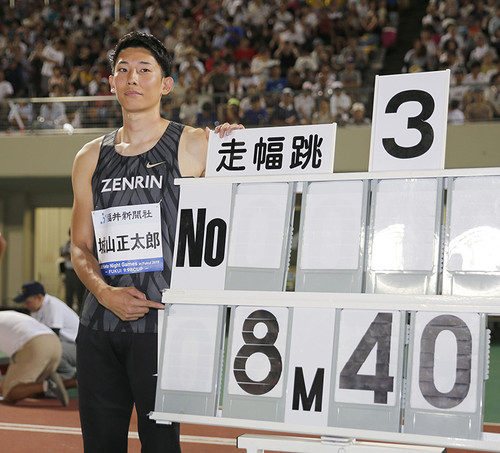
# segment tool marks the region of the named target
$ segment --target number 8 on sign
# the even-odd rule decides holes
[[[270,397],[281,397],[283,393],[283,386],[284,378],[283,373],[286,349],[288,318],[288,310],[282,307],[264,308],[256,308],[240,306],[235,308],[233,319],[229,362],[231,370],[228,376],[228,393],[232,395]]]
[[[424,170],[437,169],[444,169],[447,122],[449,79],[449,70],[431,72],[385,76],[377,76],[376,80],[372,124],[369,171],[408,170]]]

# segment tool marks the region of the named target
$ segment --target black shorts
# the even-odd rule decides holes
[[[85,452],[100,453],[118,453],[127,451],[128,432],[132,410],[135,403],[138,417],[138,429],[143,453],[180,453],[179,428],[178,424],[168,425],[158,424],[147,416],[154,409],[157,375],[157,333],[120,333],[96,331],[80,325],[77,340],[77,366],[79,405]]]

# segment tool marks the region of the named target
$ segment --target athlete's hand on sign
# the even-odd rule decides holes
[[[219,134],[220,138],[224,138],[224,135],[228,136],[231,132],[231,131],[239,129],[244,129],[244,126],[240,124],[231,124],[226,122],[226,123],[216,125],[214,132],[215,134]],[[210,130],[208,127],[205,130],[207,139],[209,138]]]
[[[99,302],[111,311],[123,321],[134,321],[139,319],[149,312],[150,308],[159,309],[164,309],[164,305],[161,303],[147,300],[145,294],[133,287],[109,287],[105,292],[100,294]]]

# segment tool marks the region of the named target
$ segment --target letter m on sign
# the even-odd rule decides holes
[[[324,368],[318,368],[317,370],[309,394],[308,394],[306,389],[303,371],[302,367],[295,367],[295,374],[292,410],[299,410],[299,401],[302,401],[303,410],[310,411],[313,403],[315,400],[315,406],[314,408],[315,412],[321,412],[322,408],[322,399],[324,383]]]

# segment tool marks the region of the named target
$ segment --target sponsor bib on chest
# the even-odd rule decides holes
[[[94,228],[98,259],[103,275],[130,274],[163,270],[163,258],[160,207],[159,203],[114,207],[93,211],[92,216]]]

